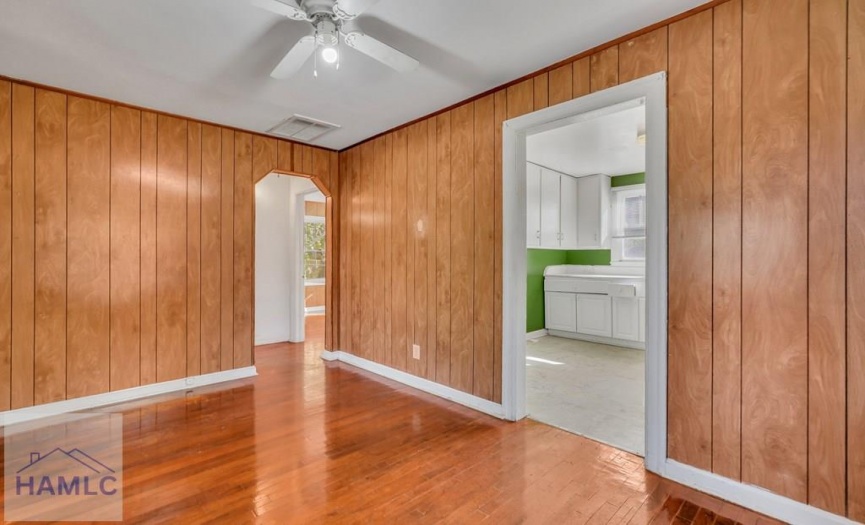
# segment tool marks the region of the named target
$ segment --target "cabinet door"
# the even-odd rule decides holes
[[[559,238],[560,228],[560,175],[553,171],[541,167],[541,247],[559,248],[560,244]]]
[[[526,206],[527,212],[527,247],[540,247],[541,213],[541,167],[529,163],[526,168],[527,180]]]
[[[639,329],[638,341],[642,342],[646,342],[646,301],[644,297],[640,297],[638,300],[638,307]]]
[[[573,332],[577,331],[577,311],[577,304],[576,300],[577,294],[572,293],[554,292],[545,292],[545,325],[546,329]]]
[[[640,329],[639,314],[639,299],[635,297],[612,297],[612,336],[615,338],[633,341],[638,341]]]
[[[599,176],[588,176],[579,178],[578,207],[578,246],[582,248],[594,248],[600,246],[601,211],[600,190]]]
[[[579,184],[578,179],[570,176],[562,175],[560,179],[560,222],[561,236],[560,245],[564,248],[574,248],[578,247],[578,198]]]
[[[597,336],[608,337],[612,337],[611,318],[611,305],[610,296],[606,295],[582,294],[577,294],[577,332]]]

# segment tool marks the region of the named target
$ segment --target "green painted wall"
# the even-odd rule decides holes
[[[545,322],[543,280],[543,272],[547,266],[564,264],[579,265],[611,265],[611,250],[563,250],[527,249],[527,306],[526,331],[531,332],[543,329]],[[611,177],[611,187],[617,187],[645,183],[645,173],[637,173]]]

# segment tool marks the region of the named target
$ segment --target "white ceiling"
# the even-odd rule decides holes
[[[605,42],[698,5],[706,0],[395,0],[382,0],[354,22],[361,30],[419,59],[422,67],[403,75],[353,50],[345,51],[340,71],[320,71],[319,78],[313,78],[311,62],[291,80],[273,80],[268,73],[295,42],[311,30],[307,23],[290,21],[250,5],[246,0],[1,0],[0,5],[0,74],[245,129],[263,132],[294,113],[342,125],[341,129],[320,138],[317,145],[340,149]]]
[[[560,172],[576,176],[582,176],[600,173],[612,176],[645,172],[645,145],[637,142],[638,133],[645,133],[645,105],[636,107],[533,135],[527,138],[526,148],[526,157],[528,161]]]

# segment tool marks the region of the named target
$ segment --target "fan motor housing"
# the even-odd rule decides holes
[[[338,27],[332,18],[324,17],[322,16],[313,22],[316,31],[315,34],[316,43],[323,46],[328,47],[336,46],[338,43]]]

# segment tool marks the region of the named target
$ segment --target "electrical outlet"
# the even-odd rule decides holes
[[[415,344],[413,344],[412,349],[412,356],[414,359],[419,360],[420,359],[420,355],[421,349],[419,345]]]

